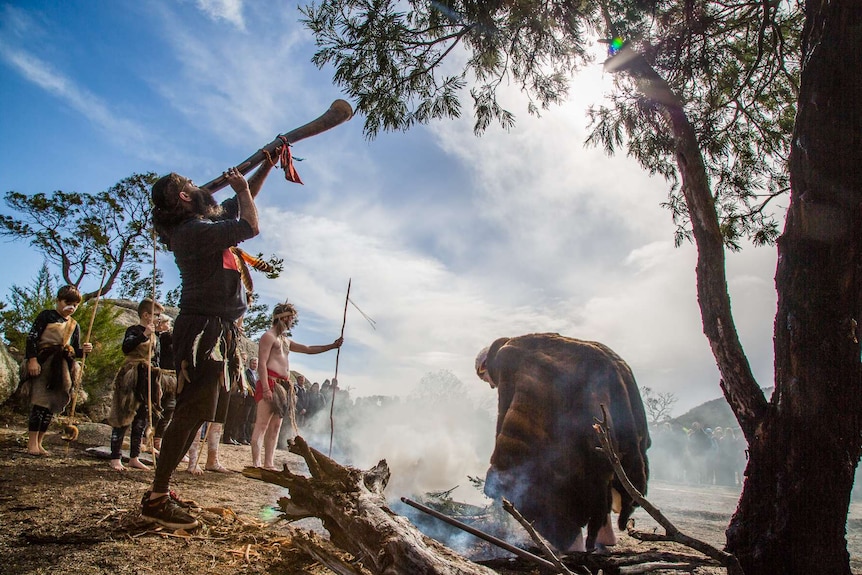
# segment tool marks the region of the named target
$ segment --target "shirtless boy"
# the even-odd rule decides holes
[[[274,452],[283,418],[287,415],[292,421],[291,429],[296,432],[295,417],[296,393],[290,381],[289,351],[306,354],[317,354],[339,348],[343,342],[342,337],[327,345],[306,346],[288,339],[286,332],[296,325],[298,314],[293,304],[286,302],[276,305],[273,311],[272,326],[260,339],[258,356],[259,362],[258,366],[259,382],[256,388],[257,414],[251,441],[253,466],[261,468],[260,447],[261,437],[263,437],[264,455],[263,468],[277,471],[281,470],[274,465]]]

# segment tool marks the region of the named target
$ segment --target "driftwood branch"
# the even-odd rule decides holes
[[[324,539],[310,532],[296,532],[292,539],[293,544],[307,553],[338,575],[370,575],[371,572],[345,558],[345,553],[341,550],[336,548]]]
[[[425,535],[408,520],[391,511],[383,494],[391,474],[384,459],[371,469],[364,471],[341,465],[307,444],[302,437],[297,437],[289,451],[304,458],[311,477],[292,473],[286,466],[279,472],[247,467],[243,475],[285,487],[290,494],[278,500],[283,519],[293,521],[308,517],[318,517],[329,534],[329,541],[313,533],[299,530],[293,538],[294,545],[339,575],[393,575],[407,573],[422,573],[426,575],[496,575],[495,566],[502,572],[536,572],[536,568],[548,573],[604,573],[608,575],[639,575],[661,569],[689,570],[708,564],[725,566],[732,556],[682,534],[634,488],[622,472],[616,453],[609,445],[609,427],[600,422],[596,426],[602,444],[621,480],[637,502],[664,527],[668,535],[645,534],[641,537],[630,529],[631,536],[644,540],[676,541],[706,555],[654,551],[634,555],[622,553],[571,553],[550,561],[500,540],[490,542],[515,554],[514,558],[472,562]],[[486,541],[490,536],[427,507],[422,510]],[[541,547],[541,539],[527,522],[521,522]],[[730,575],[743,575],[731,565],[727,568]],[[510,512],[517,521],[519,514],[513,508]],[[416,508],[415,502],[404,501]]]
[[[700,554],[654,550],[652,551],[634,554],[609,551],[608,555],[593,553],[575,553],[564,556],[561,560],[569,569],[578,572],[609,575],[640,575],[658,570],[678,570],[691,573],[699,567],[718,566],[717,562]],[[480,561],[481,564],[508,573],[516,572],[535,573],[535,565],[527,560],[517,557],[485,560]]]
[[[445,515],[428,507],[402,496],[401,501],[432,516],[503,549],[511,552],[517,556],[522,558],[530,562],[540,565],[549,569],[556,569],[556,565],[553,563],[488,534]]]
[[[340,574],[369,573],[376,575],[392,575],[410,573],[421,573],[425,575],[496,575],[491,569],[470,561],[425,535],[406,519],[392,512],[382,494],[390,473],[384,460],[369,472],[342,466],[322,453],[308,446],[302,437],[297,437],[290,451],[303,457],[311,473],[311,478],[295,474],[285,467],[280,473],[258,468],[245,468],[244,475],[288,488],[290,495],[279,500],[282,511],[291,519],[299,515],[318,517],[329,533],[332,544],[352,556],[351,560],[339,559],[326,566],[338,566]],[[318,545],[314,556],[323,562],[324,553]],[[312,548],[311,544],[300,538],[297,543]]]
[[[681,533],[663,513],[649,502],[631,482],[628,478],[621,464],[618,453],[614,448],[612,440],[613,436],[612,424],[609,420],[605,406],[601,404],[602,414],[602,419],[595,419],[594,429],[597,433],[602,449],[612,466],[623,486],[636,503],[640,506],[664,528],[665,532],[664,536],[654,534],[650,536],[630,529],[629,534],[637,539],[659,541],[671,541],[684,545],[701,553],[717,561],[726,568],[729,575],[745,575],[735,556],[719,549],[705,542]]]
[[[554,553],[544,539],[539,535],[531,524],[517,510],[511,502],[503,497],[502,503],[503,509],[513,517],[528,533],[533,540],[556,567],[558,572],[564,575],[574,575],[561,561],[559,557]]]

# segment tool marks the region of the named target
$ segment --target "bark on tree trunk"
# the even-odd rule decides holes
[[[721,387],[749,443],[750,455],[742,497],[727,532],[727,550],[737,556],[747,575],[770,575],[804,573],[850,573],[845,536],[847,509],[862,440],[862,371],[860,352],[862,312],[862,67],[862,14],[855,0],[820,0],[806,3],[801,90],[791,154],[791,201],[784,234],[779,241],[779,260],[776,282],[779,300],[775,324],[776,377],[774,398],[768,403],[752,375],[732,322],[718,221],[696,137],[679,100],[662,78],[640,56],[627,54],[616,67],[637,77],[643,95],[663,105],[676,142],[677,161],[698,250],[697,291],[705,331],[722,376]]]
[[[736,554],[748,575],[788,573],[850,573],[845,530],[850,493],[859,456],[862,409],[862,366],[860,362],[860,322],[862,318],[862,68],[862,12],[855,0],[807,3],[800,96],[791,153],[791,202],[783,235],[779,241],[779,261],[777,271],[778,309],[775,322],[776,389],[758,441],[752,443],[747,479],[741,501],[728,530],[728,550]]]

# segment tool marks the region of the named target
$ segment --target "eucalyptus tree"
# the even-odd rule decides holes
[[[334,79],[355,101],[356,110],[365,115],[365,134],[372,139],[382,130],[404,130],[435,119],[460,117],[468,89],[478,135],[494,121],[509,128],[515,116],[497,100],[497,87],[514,80],[529,97],[528,111],[533,114],[565,100],[574,72],[589,60],[590,44],[600,39],[610,47],[606,68],[615,73],[615,90],[610,104],[591,109],[592,131],[587,141],[611,153],[624,149],[648,171],[667,178],[669,193],[666,203],[677,223],[676,242],[693,241],[698,249],[696,281],[703,326],[721,374],[721,387],[748,441],[750,456],[743,493],[727,532],[727,549],[737,555],[747,575],[824,572],[850,574],[845,532],[849,496],[862,445],[862,373],[859,318],[862,311],[862,88],[862,14],[855,0],[732,0],[546,0],[323,0],[302,8],[304,21],[317,40],[316,65],[334,67]],[[775,393],[768,399],[755,380],[733,324],[725,272],[725,249],[739,250],[745,238],[757,244],[778,244],[778,309],[775,320]],[[778,197],[789,198],[783,232],[779,235]]]
[[[57,191],[50,194],[40,193],[29,195],[13,191],[7,192],[3,198],[13,214],[0,214],[0,235],[27,241],[51,263],[59,267],[61,279],[68,284],[79,286],[86,277],[98,277],[104,274],[103,295],[109,292],[125,267],[136,267],[146,261],[151,261],[152,241],[149,224],[150,188],[157,178],[156,174],[150,172],[143,174],[132,174],[108,189],[94,194]],[[94,291],[83,295],[85,300],[97,295]]]

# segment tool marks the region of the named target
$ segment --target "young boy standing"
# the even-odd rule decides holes
[[[74,384],[80,376],[80,365],[74,360],[92,351],[93,347],[89,342],[80,345],[80,330],[78,324],[71,316],[76,310],[82,298],[78,289],[71,284],[59,288],[56,308],[42,311],[35,320],[27,336],[25,357],[19,394],[29,396],[31,409],[28,426],[28,454],[36,456],[49,455],[42,442],[54,415],[63,411],[70,401]]]
[[[161,388],[159,384],[159,372],[160,346],[155,324],[164,310],[163,306],[149,298],[145,298],[138,306],[139,323],[127,328],[122,344],[125,362],[116,375],[113,382],[114,392],[108,423],[112,426],[110,467],[117,471],[124,471],[121,456],[121,449],[125,434],[131,424],[130,441],[129,466],[138,469],[150,469],[147,465],[139,460],[142,439],[149,424],[150,405],[158,409],[161,399]]]

